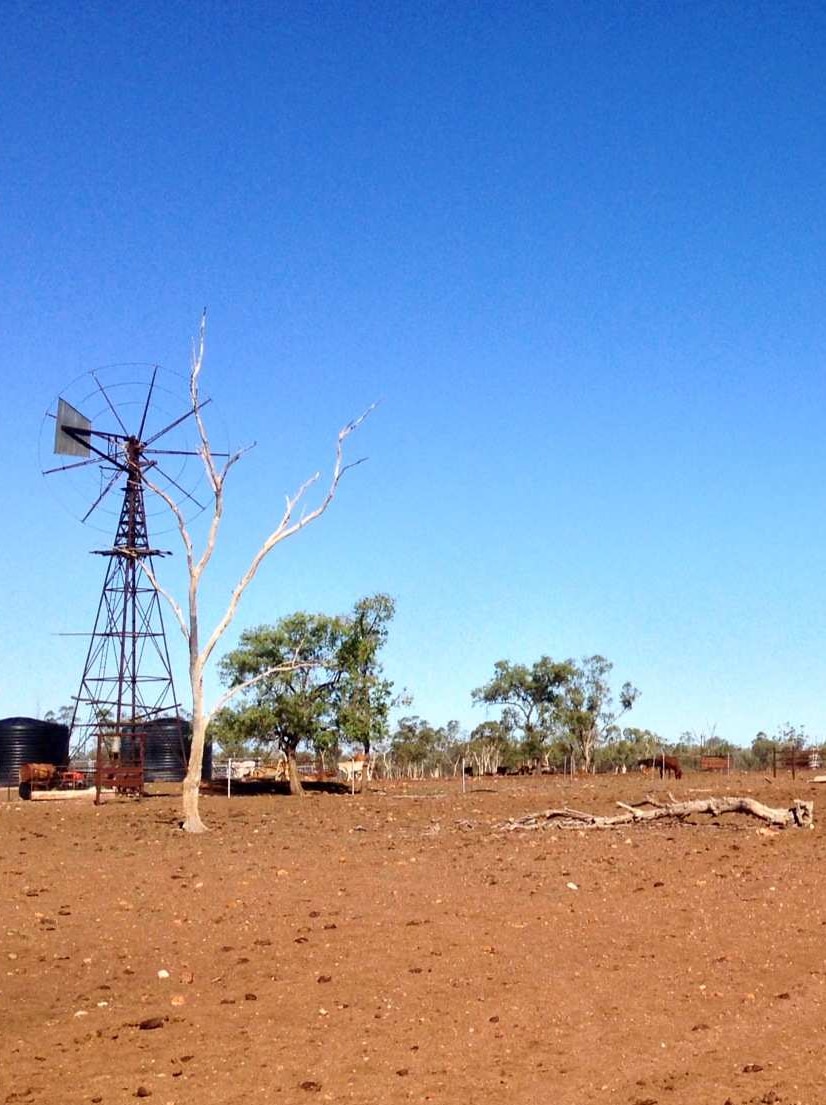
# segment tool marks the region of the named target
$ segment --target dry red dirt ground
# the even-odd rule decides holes
[[[826,1100],[826,903],[824,830],[797,830],[766,834],[758,822],[739,815],[605,831],[503,832],[496,827],[507,817],[560,804],[610,814],[617,799],[638,800],[648,791],[698,797],[708,788],[786,806],[796,797],[818,800],[817,787],[803,779],[687,777],[672,784],[629,776],[572,782],[554,778],[477,781],[465,796],[456,782],[399,786],[363,797],[349,795],[204,797],[208,835],[184,836],[177,827],[178,801],[173,794],[144,800],[1,802],[0,1103],[20,1105],[123,1105],[144,1097],[159,1105],[344,1102],[371,1103],[621,1105],[822,1105]]]

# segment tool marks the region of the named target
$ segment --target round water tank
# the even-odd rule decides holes
[[[144,736],[144,777],[147,782],[158,781],[182,781],[186,773],[191,745],[191,725],[189,720],[174,718],[157,718],[134,727]],[[121,760],[125,763],[139,760],[138,738],[124,735],[121,745]],[[204,749],[202,778],[209,781],[212,776],[212,743],[207,743]]]
[[[60,765],[68,763],[69,731],[67,726],[59,723],[24,717],[14,717],[0,720],[0,786],[17,786],[19,782],[19,767],[25,763],[45,763]]]

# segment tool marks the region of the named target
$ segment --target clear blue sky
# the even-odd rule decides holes
[[[259,445],[234,472],[218,559],[205,584],[205,618],[211,621],[284,498],[313,469],[329,467],[337,428],[377,397],[385,402],[350,445],[371,461],[350,475],[329,515],[268,563],[241,608],[236,631],[301,608],[342,612],[362,595],[387,590],[399,603],[385,662],[389,676],[414,695],[413,711],[435,723],[484,720],[469,698],[498,661],[605,654],[643,693],[631,718],[673,740],[681,731],[709,729],[743,744],[787,721],[826,736],[826,434],[826,11],[817,3],[219,3],[9,3],[0,11],[0,284],[3,576],[0,622],[0,716],[41,713],[67,702],[78,686],[86,642],[58,634],[91,630],[102,581],[101,538],[61,509],[39,471],[37,444],[44,411],[75,376],[111,362],[154,361],[184,373],[202,306],[210,309],[205,381],[222,436]]]

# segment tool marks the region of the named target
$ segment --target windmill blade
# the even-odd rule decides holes
[[[201,452],[197,450],[178,450],[144,449],[144,455],[159,456],[201,456]],[[211,456],[216,457],[223,457],[225,458],[230,456],[230,452],[216,452],[210,449]]]
[[[182,415],[157,432],[143,444],[148,446],[175,427],[179,425],[187,419],[195,414],[194,408],[190,408],[187,412]],[[212,401],[208,399],[199,404],[198,410],[200,410]]]
[[[42,475],[47,475],[62,471],[66,471],[74,469],[83,468],[93,465],[100,465],[100,458],[97,456],[91,458],[73,463],[42,470]]]
[[[139,429],[137,435],[139,441],[142,441],[145,424],[157,375],[158,367],[155,365],[152,375],[141,420]]]
[[[200,510],[204,509],[206,505],[201,503],[179,483],[167,473],[160,468],[157,464],[153,462],[154,470],[165,480],[179,491],[185,498],[190,500]]]
[[[96,383],[108,406],[111,412],[114,416],[125,436],[128,436],[128,431],[121,418],[117,410],[111,400],[104,386],[102,385],[93,369],[90,374]]]
[[[103,500],[121,476],[123,471],[116,469],[106,486],[84,516],[82,517],[81,522],[85,523],[96,508]]]

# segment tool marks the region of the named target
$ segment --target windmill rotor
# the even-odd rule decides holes
[[[147,493],[157,488],[174,498],[189,522],[201,512],[211,497],[201,459],[201,444],[187,380],[156,365],[129,364],[97,369],[73,381],[57,399],[44,417],[40,443],[40,468],[57,500],[76,517],[101,532],[111,532],[120,507],[116,493],[130,475],[140,479]],[[175,529],[175,520],[160,497],[147,494],[146,511],[155,534]],[[206,397],[199,401],[199,412],[211,403]]]

